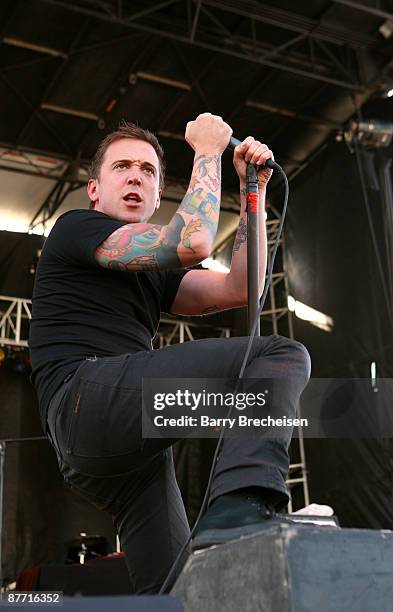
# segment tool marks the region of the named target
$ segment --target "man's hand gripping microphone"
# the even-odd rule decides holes
[[[262,167],[269,168],[269,169],[281,171],[281,167],[274,160],[270,159],[268,160],[267,160],[263,166],[259,166]],[[228,150],[234,150],[236,146],[238,146],[242,142],[236,138],[232,136],[231,137],[229,143],[227,147]]]

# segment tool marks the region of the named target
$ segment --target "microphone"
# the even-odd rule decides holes
[[[281,167],[273,160],[272,159],[268,159],[262,167],[271,169],[281,171]],[[237,145],[241,144],[241,141],[236,138],[232,136],[231,137],[227,147],[228,150],[234,150]]]

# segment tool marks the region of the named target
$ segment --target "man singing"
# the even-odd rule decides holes
[[[163,150],[153,133],[126,122],[102,141],[92,162],[87,190],[91,203],[90,210],[76,210],[63,214],[56,222],[44,246],[36,276],[30,337],[32,379],[38,394],[42,424],[55,449],[65,482],[112,516],[125,555],[134,594],[158,592],[178,552],[189,536],[189,527],[174,471],[170,439],[141,438],[141,398],[142,378],[237,378],[244,356],[248,338],[213,338],[151,350],[161,311],[177,315],[198,315],[246,305],[247,299],[246,163],[262,164],[273,155],[267,146],[248,136],[234,151],[233,162],[240,181],[241,213],[230,270],[227,274],[206,270],[187,270],[210,255],[217,230],[221,190],[221,156],[228,144],[232,129],[219,117],[206,112],[187,124],[185,137],[195,154],[189,187],[173,218],[164,227],[148,221],[159,206],[164,182]],[[289,501],[285,481],[289,467],[288,450],[292,431],[285,438],[225,438],[214,475],[208,509],[199,526],[198,535],[207,545],[212,528],[226,540],[233,530],[267,521]],[[288,416],[294,416],[296,405],[310,374],[310,358],[302,344],[277,336],[255,338],[243,378],[282,379],[276,400]],[[262,294],[266,264],[266,237],[264,214],[260,217],[260,289]],[[258,175],[260,206],[263,211],[270,170],[262,168]]]

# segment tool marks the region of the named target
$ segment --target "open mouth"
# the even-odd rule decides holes
[[[123,198],[124,201],[129,205],[138,205],[141,201],[142,199],[140,195],[136,193],[127,193]]]

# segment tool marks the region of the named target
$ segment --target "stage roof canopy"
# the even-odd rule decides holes
[[[250,0],[142,0],[3,0],[0,5],[2,39],[0,49],[0,213],[3,227],[20,229],[35,225],[41,231],[44,219],[48,228],[63,210],[86,206],[85,184],[87,163],[101,138],[124,118],[156,131],[166,150],[169,188],[157,222],[167,222],[186,187],[193,155],[183,137],[186,123],[205,110],[223,116],[239,139],[251,134],[269,144],[289,175],[294,177],[319,153],[331,136],[340,135],[352,117],[358,117],[367,101],[382,98],[393,85],[393,15],[390,1],[314,0],[277,0],[273,3]],[[229,153],[224,158],[225,211],[220,228],[220,241],[234,230],[236,203],[231,195],[237,187]]]

